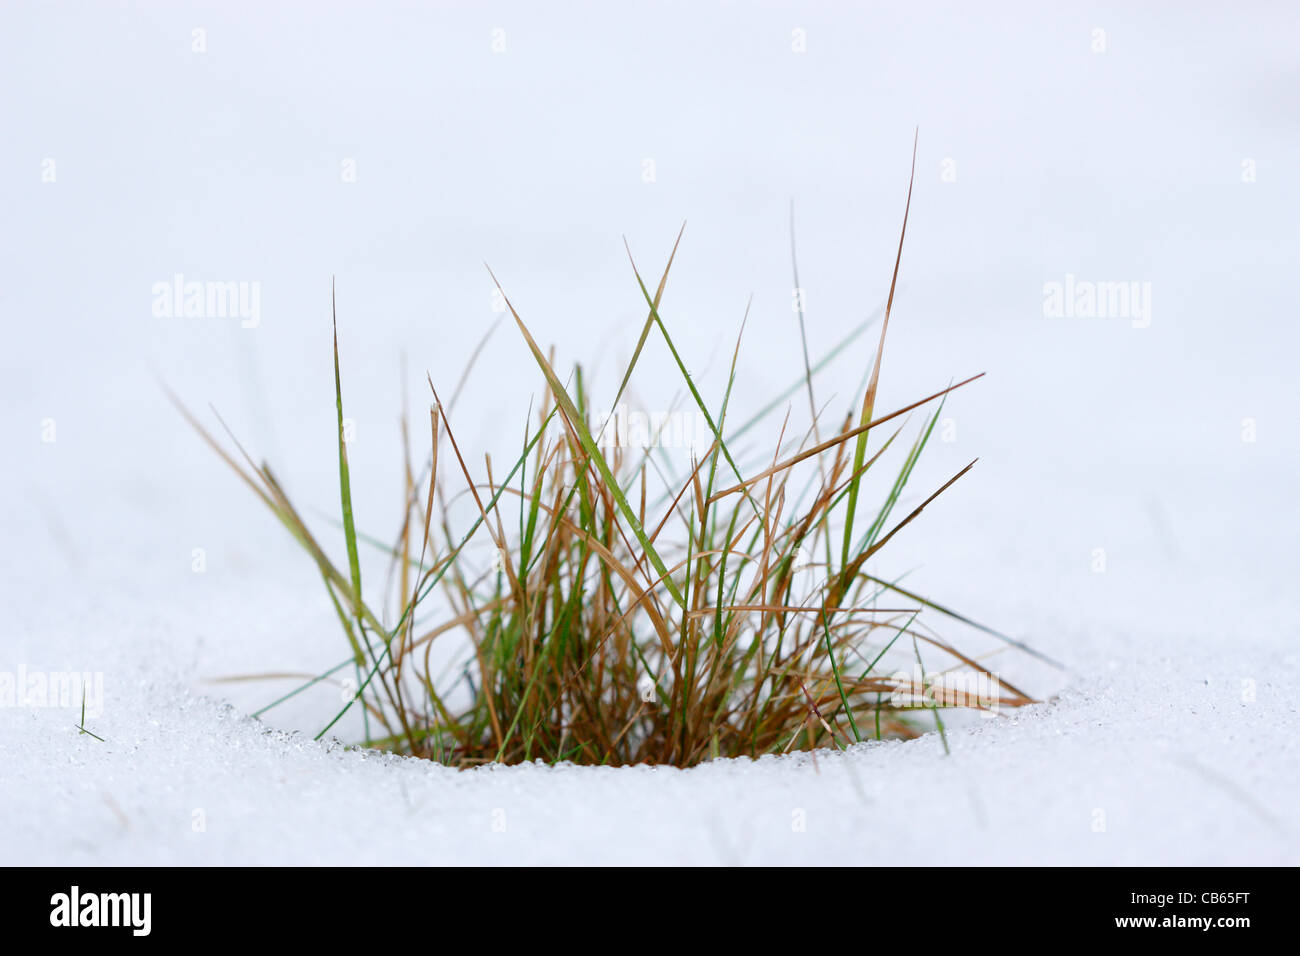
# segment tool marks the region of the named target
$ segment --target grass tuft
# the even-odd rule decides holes
[[[267,467],[229,453],[185,409],[183,414],[284,524],[318,566],[351,654],[324,674],[310,676],[259,714],[351,667],[357,689],[318,736],[359,707],[366,744],[462,766],[529,761],[689,766],[714,757],[761,756],[919,733],[918,715],[930,713],[942,736],[944,707],[1019,707],[1031,699],[943,640],[927,621],[932,616],[961,622],[1027,648],[883,577],[874,566],[887,543],[975,464],[963,468],[899,520],[893,514],[948,395],[981,377],[974,375],[885,415],[876,414],[876,397],[912,192],[912,181],[871,374],[856,410],[828,433],[813,401],[813,377],[866,328],[866,322],[815,364],[808,355],[802,304],[798,315],[804,374],[759,416],[727,430],[739,338],[722,399],[711,408],[675,346],[659,308],[678,243],[653,293],[631,262],[648,314],[612,405],[618,404],[652,335],[662,341],[708,431],[706,448],[685,463],[629,442],[610,416],[599,429],[581,368],[564,381],[492,275],[543,380],[542,401],[530,413],[520,449],[504,476],[494,473],[490,457],[477,477],[461,453],[448,405],[431,389],[428,466],[417,476],[411,468],[410,432],[404,420],[404,505],[397,540],[388,545],[358,533],[353,512],[335,314],[334,363],[341,515],[347,565],[335,566]],[[899,424],[867,455],[870,432],[927,405],[933,407],[865,528],[857,520],[867,477],[878,469],[905,423]],[[802,389],[813,415],[806,435],[786,440],[789,413],[766,459],[747,468],[737,441]],[[379,544],[390,556],[389,598],[369,602],[362,589],[359,543]],[[946,658],[938,671],[922,662],[921,646]],[[979,693],[964,693],[953,675],[978,678]],[[475,559],[470,544],[490,548],[489,567]],[[895,645],[911,645],[904,672]],[[474,507],[457,523],[456,499]]]

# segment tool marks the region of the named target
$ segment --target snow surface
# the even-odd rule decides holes
[[[0,671],[99,673],[104,701],[78,734],[79,707],[0,707],[0,863],[1300,863],[1297,432],[1295,264],[1300,258],[1295,12],[1278,7],[1165,16],[1103,4],[982,14],[963,5],[864,8],[724,3],[545,11],[507,5],[431,11],[399,6],[297,13],[180,6],[131,14],[18,3],[0,13],[3,328],[0,381],[4,434]],[[311,563],[166,405],[158,378],[198,410],[210,400],[313,514],[336,504],[327,290],[336,275],[356,499],[362,527],[387,535],[395,520],[399,356],[406,355],[415,413],[424,369],[450,388],[493,315],[482,259],[488,259],[539,339],[600,373],[627,358],[643,318],[620,236],[652,274],[689,218],[663,314],[714,395],[749,292],[755,297],[738,374],[736,408],[755,410],[800,368],[790,297],[787,203],[795,196],[812,350],[819,353],[874,308],[888,287],[914,123],[922,127],[917,186],[879,404],[892,408],[975,370],[990,374],[950,402],[954,440],[931,445],[908,493],[914,503],[975,456],[978,466],[887,548],[888,570],[1065,662],[1064,674],[1004,650],[989,663],[1048,702],[994,718],[953,722],[947,756],[938,737],[689,769],[493,768],[468,773],[310,740],[338,703],[338,690],[321,686],[256,721],[247,716],[290,685],[212,682],[219,675],[322,670],[346,653]],[[454,420],[470,461],[511,449],[537,379],[516,336],[502,328]],[[153,316],[151,287],[174,276],[261,283],[261,324]],[[1044,317],[1043,285],[1065,279],[1151,282],[1151,321]],[[817,385],[841,409],[872,354],[866,341]],[[808,53],[791,53],[793,29],[807,30]],[[190,51],[196,27],[206,29],[207,53]],[[56,160],[57,182],[40,182],[44,159]],[[1095,27],[1106,30],[1107,52],[1090,51]]]

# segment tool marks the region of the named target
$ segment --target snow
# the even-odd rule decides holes
[[[606,11],[544,16],[510,4],[480,11],[325,11],[306,23],[272,11],[92,12],[9,6],[0,38],[6,141],[0,178],[6,212],[0,400],[4,428],[0,672],[101,674],[104,703],[78,733],[79,706],[0,706],[0,863],[219,863],[1252,863],[1300,863],[1298,681],[1296,295],[1299,136],[1291,120],[1295,14],[1233,10],[1180,18],[1098,4],[1085,14],[1029,8],[996,20],[955,5],[914,11],[670,6],[653,17]],[[987,660],[1046,702],[991,719],[969,718],[915,741],[675,770],[522,766],[464,772],[310,739],[337,707],[338,689],[321,686],[257,720],[247,716],[292,685],[284,682],[213,683],[220,675],[323,670],[347,653],[311,564],[165,403],[157,378],[199,410],[210,400],[313,515],[336,506],[327,290],[337,276],[345,403],[359,436],[351,454],[360,525],[386,535],[395,519],[399,355],[406,354],[414,413],[424,369],[449,388],[492,318],[486,257],[539,340],[607,378],[630,351],[643,316],[619,237],[626,233],[643,272],[657,273],[682,220],[690,219],[665,300],[664,318],[715,394],[749,292],[756,295],[738,374],[736,408],[752,410],[799,372],[785,217],[794,195],[812,351],[818,354],[884,298],[915,123],[922,127],[916,194],[882,380],[882,409],[979,370],[989,374],[947,405],[955,435],[928,448],[908,498],[913,504],[975,456],[977,467],[885,549],[915,587],[1064,661],[1062,674],[1005,649]],[[502,328],[453,420],[470,462],[512,448],[537,379],[516,336]],[[259,281],[260,322],[154,316],[151,288],[179,273],[204,281]],[[1151,282],[1151,320],[1044,316],[1044,284],[1075,280]],[[818,383],[821,400],[850,393],[871,353],[867,342]],[[993,654],[997,646],[955,629],[953,642]],[[807,30],[808,53],[789,51],[793,28]],[[190,52],[194,28],[207,29],[207,53]],[[346,158],[357,159],[357,183],[339,181]],[[56,160],[57,182],[41,183],[42,159]],[[1089,51],[1096,27],[1106,29],[1106,53]]]
[[[66,714],[47,709],[6,728],[6,863],[127,863],[822,863],[906,865],[971,863],[1288,863],[1296,859],[1294,786],[1296,782],[1293,699],[1297,662],[1251,647],[1214,655],[1172,640],[1156,645],[1112,668],[1101,662],[1052,704],[949,732],[950,757],[934,734],[910,743],[863,744],[848,753],[718,762],[690,770],[520,767],[456,772],[426,762],[311,743],[305,736],[274,731],[211,699],[194,697],[177,677],[134,675],[112,690],[127,701],[91,725],[108,743],[77,736]],[[1233,680],[1244,659],[1271,664],[1255,704],[1243,704]],[[1105,832],[1092,829],[1101,810]]]

